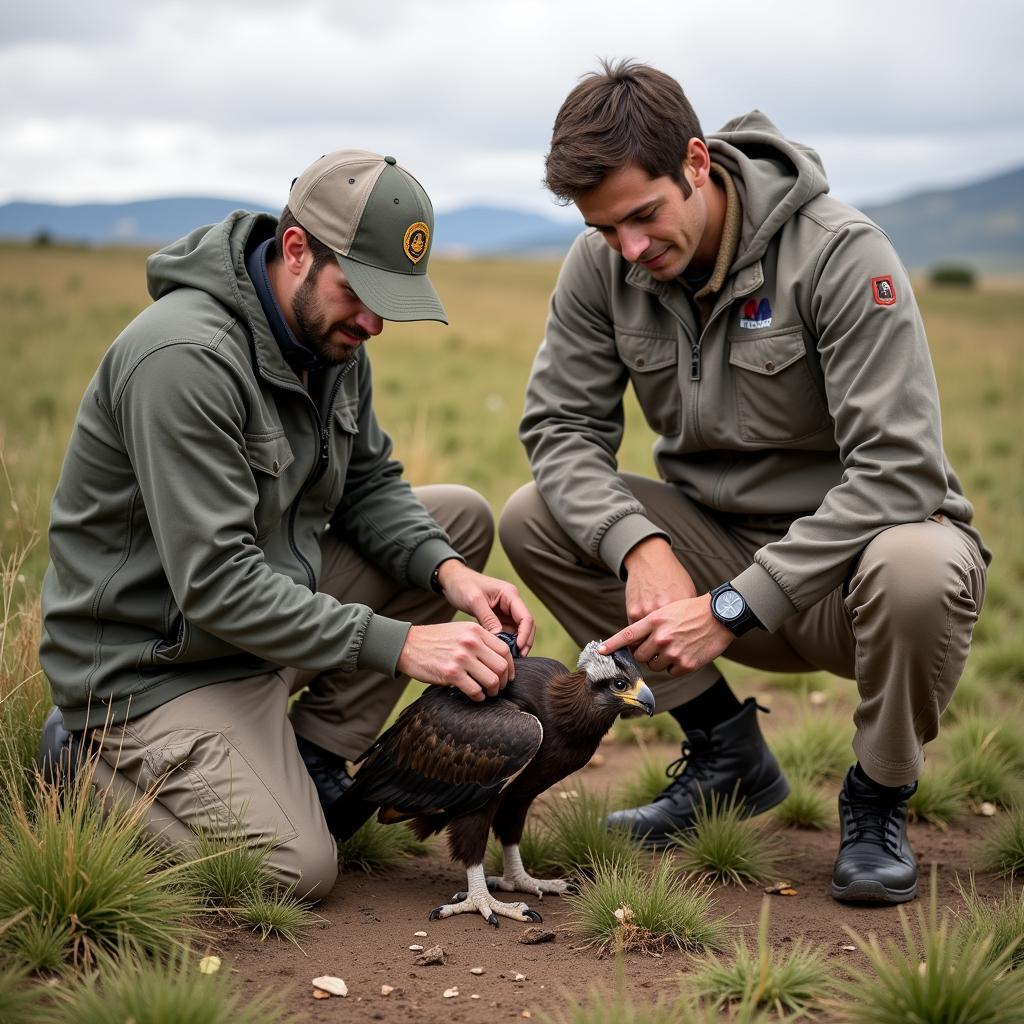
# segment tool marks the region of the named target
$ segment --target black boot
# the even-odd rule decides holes
[[[77,770],[89,755],[89,748],[84,739],[84,732],[69,732],[65,727],[60,709],[54,706],[49,713],[43,725],[39,750],[37,758],[37,766],[44,780],[51,785],[67,786],[71,783]]]
[[[858,777],[855,768],[851,768],[846,776],[839,798],[841,840],[833,872],[832,895],[838,901],[900,903],[912,900],[917,892],[917,864],[907,836],[907,802],[916,790],[917,782],[891,790],[886,794]]]
[[[785,799],[789,792],[788,784],[775,758],[765,743],[757,722],[757,704],[749,697],[735,716],[717,725],[707,733],[692,728],[683,744],[683,757],[669,767],[668,773],[674,780],[651,804],[638,808],[614,812],[607,819],[608,827],[626,829],[656,849],[668,845],[670,834],[692,826],[695,810],[714,793],[724,799],[736,794],[748,816],[762,813]]]
[[[300,755],[308,772],[314,783],[322,808],[326,811],[350,788],[354,781],[348,772],[348,765],[344,758],[329,751],[296,734],[296,741]]]

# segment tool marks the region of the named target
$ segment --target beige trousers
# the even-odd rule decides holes
[[[108,798],[135,801],[155,792],[146,827],[168,845],[186,851],[193,845],[197,829],[238,840],[250,847],[270,846],[268,866],[274,877],[304,896],[323,898],[337,877],[337,852],[320,808],[316,790],[297,751],[295,733],[348,758],[355,758],[372,743],[408,681],[404,675],[393,679],[372,671],[313,673],[287,669],[211,685],[183,695],[119,727],[93,731],[99,751],[95,782]],[[360,602],[389,617],[418,624],[448,621],[455,613],[442,596],[404,587],[328,533],[324,540],[320,589],[343,602]],[[418,496],[472,568],[483,570],[493,539],[493,518],[481,496],[464,487],[440,485],[415,489]],[[288,709],[290,695],[308,686],[305,692]]]
[[[786,622],[774,635],[756,628],[735,641],[725,653],[731,660],[770,671],[793,672],[824,670],[856,680],[861,700],[854,715],[857,731],[853,749],[869,775],[883,785],[900,786],[917,778],[923,763],[922,745],[937,736],[939,720],[962,674],[985,591],[985,566],[974,540],[945,517],[935,516],[925,522],[894,526],[870,541],[845,585]],[[534,484],[527,484],[510,498],[498,526],[503,547],[524,582],[548,607],[578,645],[613,634],[626,625],[624,585],[606,566],[581,550],[555,522]],[[750,565],[754,551],[785,534],[789,520],[776,517],[720,518],[689,500],[672,484],[624,473],[626,483],[647,511],[648,517],[669,535],[675,555],[703,594]],[[710,665],[690,675],[674,678],[660,672],[649,677],[660,710],[670,710],[699,695],[719,677],[718,669]]]

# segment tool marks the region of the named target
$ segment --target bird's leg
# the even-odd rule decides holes
[[[551,893],[561,895],[574,888],[569,882],[557,879],[551,880],[536,879],[527,872],[523,865],[518,844],[503,846],[503,877],[490,876],[486,881],[489,889],[510,892],[521,892],[533,894],[542,900],[545,893]]]
[[[453,898],[456,902],[436,908],[430,912],[429,920],[441,919],[467,912],[479,912],[490,925],[498,927],[498,915],[520,922],[541,922],[541,916],[522,902],[510,903],[503,903],[493,898],[487,888],[482,863],[467,868],[468,892],[456,894]]]

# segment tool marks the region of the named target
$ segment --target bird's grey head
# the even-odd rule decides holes
[[[621,702],[621,707],[617,707],[617,712],[626,718],[641,714],[653,715],[655,704],[653,695],[644,682],[640,667],[628,650],[621,649],[604,656],[598,652],[601,641],[591,641],[580,653],[576,668],[584,673],[596,691],[610,693]]]

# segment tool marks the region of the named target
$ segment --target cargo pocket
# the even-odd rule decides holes
[[[730,341],[729,357],[736,400],[739,432],[742,439],[753,442],[796,443],[832,427],[832,423],[808,362],[804,340],[800,331],[769,336],[760,335],[749,340]]]
[[[333,512],[341,500],[355,438],[359,432],[356,415],[357,406],[354,401],[335,408],[333,415],[333,426],[330,439],[331,453],[328,471],[331,475],[331,481],[324,507],[327,512]]]
[[[287,497],[283,492],[281,480],[282,474],[296,460],[284,431],[275,434],[245,435],[246,453],[249,464],[253,471],[258,490],[258,502],[255,511],[257,541],[265,539],[281,520],[288,505]]]
[[[615,344],[620,357],[627,367],[639,404],[647,422],[654,431],[664,436],[673,436],[679,432],[681,420],[681,399],[678,380],[679,341],[674,337],[662,337],[624,332],[616,334]]]

